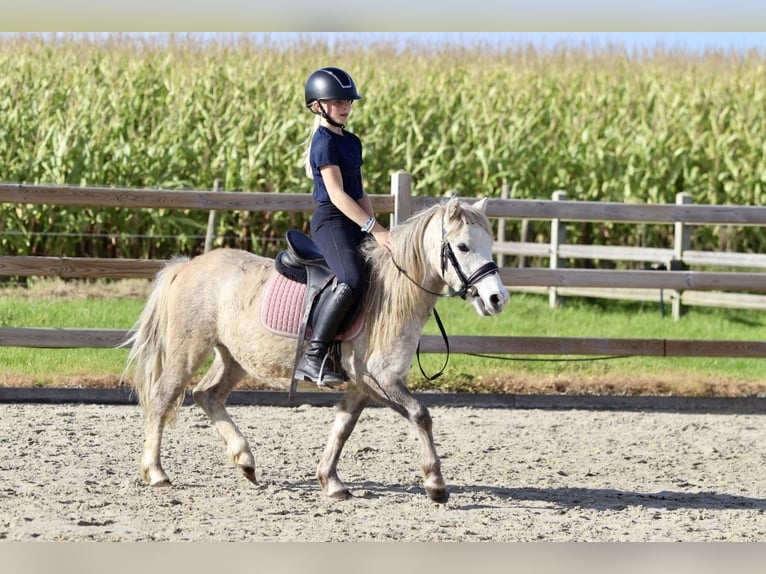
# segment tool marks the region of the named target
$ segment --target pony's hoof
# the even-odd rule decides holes
[[[147,470],[142,469],[141,476],[145,484],[151,487],[167,487],[172,486],[171,482],[168,476],[163,472],[151,472]]]
[[[258,484],[256,478],[255,469],[252,467],[240,467],[240,469],[244,475],[250,482],[254,484]]]
[[[445,489],[427,489],[427,494],[430,499],[434,502],[439,503],[446,503],[449,498],[449,492]]]
[[[337,500],[346,500],[352,497],[352,496],[346,485],[335,476],[329,476],[318,471],[316,477],[324,494],[329,498]]]
[[[343,489],[327,494],[328,497],[335,500],[347,500],[353,497],[351,493],[348,489]]]

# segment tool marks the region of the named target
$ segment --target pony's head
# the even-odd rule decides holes
[[[440,260],[439,267],[442,280],[451,290],[473,304],[479,314],[487,316],[501,313],[510,296],[499,275],[497,267],[492,258],[492,230],[486,214],[486,197],[471,205],[452,197],[440,208],[441,216],[432,218],[432,225],[440,225]]]
[[[454,197],[441,204],[435,205],[415,215],[402,224],[392,228],[393,254],[371,240],[362,243],[361,252],[370,265],[374,281],[381,289],[370,290],[382,298],[385,290],[388,303],[394,303],[403,317],[409,317],[418,312],[429,313],[429,308],[416,295],[444,296],[443,289],[447,285],[452,295],[458,295],[472,303],[479,314],[487,316],[500,313],[510,297],[499,276],[497,267],[492,259],[492,229],[485,213],[486,198],[470,205]],[[373,304],[374,309],[387,303],[381,299]]]

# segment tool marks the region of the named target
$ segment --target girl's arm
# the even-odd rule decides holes
[[[339,166],[335,165],[330,165],[319,168],[331,201],[344,215],[361,227],[365,224],[370,217],[374,217],[372,205],[368,195],[364,191],[361,199],[357,202],[344,192]],[[369,231],[378,243],[391,250],[390,234],[386,228],[376,221],[374,226]]]

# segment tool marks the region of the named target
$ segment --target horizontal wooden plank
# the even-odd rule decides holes
[[[726,272],[668,271],[624,270],[560,269],[520,268],[501,268],[500,275],[504,284],[510,287],[519,286],[587,287],[657,288],[683,290],[687,289],[704,290],[743,291],[766,292],[766,273]]]
[[[766,292],[766,273],[621,270],[514,268],[502,268],[499,272],[504,283],[511,287],[538,286],[616,288],[677,289]],[[69,278],[152,278],[167,261],[156,260],[15,256],[0,256],[0,276],[41,276]]]
[[[599,298],[632,301],[637,301],[658,302],[662,299],[666,303],[671,303],[673,290],[664,291],[660,289],[641,289],[619,288],[581,288],[557,287],[556,292],[559,297],[582,297]]]
[[[49,328],[19,327],[1,327],[0,332],[0,347],[54,348],[58,349],[77,348],[116,348],[126,340],[130,330],[118,329]]]
[[[512,337],[490,336],[449,336],[450,352],[469,354],[556,355],[585,355],[589,354],[604,355],[637,355],[658,356],[663,354],[663,341],[648,339],[596,339],[553,337]],[[421,352],[436,353],[445,353],[445,347],[441,336],[425,335],[421,338],[420,347]]]
[[[560,258],[569,258],[611,260],[642,262],[663,262],[668,261],[673,258],[673,249],[668,249],[641,247],[612,246],[604,245],[588,245],[560,244],[558,250],[558,254]]]
[[[766,310],[766,295],[716,291],[697,291],[685,290],[680,293],[681,304],[685,306],[699,306],[740,309]],[[614,288],[596,288],[560,287],[556,290],[558,297],[585,297],[635,301],[656,302],[664,301],[666,305],[672,303],[674,297],[679,297],[679,293],[673,290]],[[549,288],[545,287],[520,287],[511,290],[512,292],[527,293],[539,295],[547,295]]]
[[[596,245],[586,245],[560,244],[558,254],[562,258],[574,258],[608,260],[650,262],[665,262],[673,259],[674,253],[673,249]],[[682,254],[682,262],[690,266],[746,267],[766,269],[766,254],[760,254],[729,252],[718,252],[685,250]],[[549,257],[552,251],[549,243],[520,242],[507,241],[503,242],[496,241],[493,245],[493,251],[498,254],[517,256]]]
[[[766,268],[766,255],[760,254],[729,252],[719,252],[701,251],[685,250],[683,253],[683,262],[688,265],[730,267],[741,267]]]
[[[766,358],[766,341],[737,341],[729,340],[725,341],[713,340],[673,340],[667,339],[665,356],[686,357],[729,357],[752,358]]]
[[[495,242],[493,245],[493,253],[515,256],[513,255],[540,257],[550,257],[550,244],[543,243],[523,242],[514,242],[509,241],[505,242]]]
[[[489,198],[487,203],[486,212],[489,217],[496,218],[573,221],[601,221],[667,224],[682,222],[690,224],[721,225],[766,225],[766,207],[761,206],[673,204],[657,204],[590,201],[519,199]],[[412,196],[413,211],[425,209],[444,200],[443,198],[426,196]],[[478,199],[464,198],[467,202],[472,203]]]
[[[531,337],[470,336],[449,336],[450,352],[462,354],[531,355],[596,355],[619,356],[686,356],[766,358],[766,342],[762,341],[613,338]],[[131,330],[109,329],[90,329],[2,327],[0,331],[0,347],[59,348],[117,348],[131,335]],[[420,344],[420,353],[445,353],[443,337],[435,335],[423,335]]]
[[[489,217],[504,218],[574,221],[601,221],[668,224],[678,222],[693,224],[722,225],[766,225],[766,207],[762,206],[673,204],[649,204],[589,201],[568,201],[512,199],[493,199],[487,202],[487,213]]]
[[[719,292],[683,291],[680,298],[682,305],[708,306],[713,307],[740,309],[755,309],[766,310],[766,296],[753,294],[728,292]]]
[[[30,276],[95,279],[102,278],[114,279],[125,278],[153,278],[167,261],[163,260],[151,260],[104,258],[39,257],[35,256],[0,256],[0,276]]]
[[[665,262],[673,259],[674,253],[673,249],[641,247],[598,245],[582,245],[561,243],[558,249],[559,258],[572,258],[642,262]],[[493,243],[493,252],[506,255],[549,257],[551,252],[551,247],[549,243],[517,242],[508,241],[500,242]],[[750,266],[757,267],[757,259],[750,258]],[[762,256],[761,267],[766,268],[766,256]],[[719,264],[724,258],[718,259]],[[686,252],[683,257],[686,261]],[[692,252],[696,254],[705,252]],[[706,259],[705,264],[709,264]]]
[[[659,339],[605,338],[536,337],[451,336],[449,340],[450,344],[450,352],[467,354],[512,355],[595,355],[618,356],[709,357],[766,358],[766,341]],[[421,338],[420,349],[422,353],[445,353],[445,347],[441,336],[425,335]]]
[[[0,183],[0,202],[22,204],[77,206],[92,206],[125,208],[227,210],[311,212],[314,208],[314,201],[310,193],[235,192],[227,191],[197,191],[150,189],[54,186]],[[394,198],[390,195],[371,195],[374,207],[378,213],[392,213]]]
[[[29,184],[0,183],[0,201],[9,203],[137,208],[155,208],[221,210],[276,211],[313,211],[313,200],[310,193],[289,193],[146,189],[33,185]],[[637,204],[613,202],[535,200],[490,198],[487,205],[487,214],[491,217],[572,221],[603,221],[647,223],[666,223],[683,222],[691,224],[705,224],[766,225],[766,206],[671,204]],[[377,212],[392,213],[394,206],[393,195],[370,195]],[[443,197],[413,196],[411,202],[413,209],[418,211],[444,201]],[[475,198],[465,198],[470,203]]]

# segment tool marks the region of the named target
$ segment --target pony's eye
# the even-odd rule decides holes
[[[457,245],[459,251],[465,253],[469,251],[469,247],[464,243],[459,243],[458,246]]]

